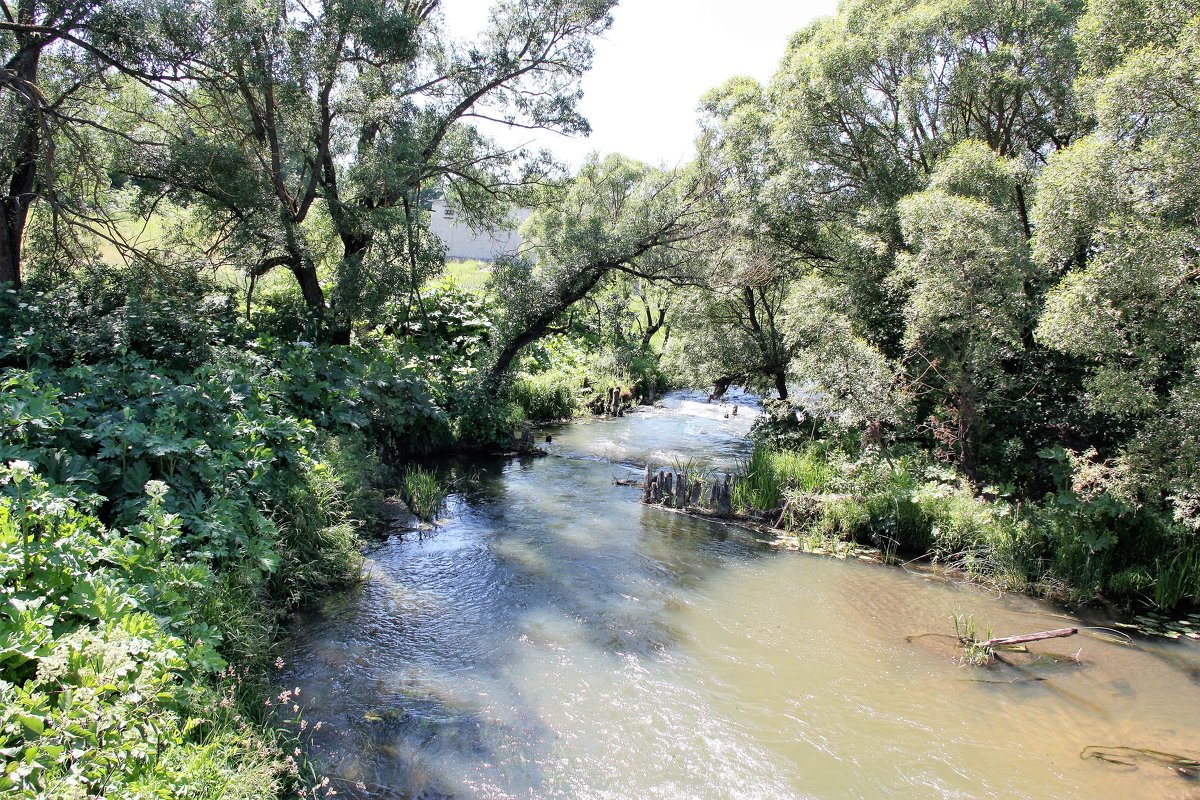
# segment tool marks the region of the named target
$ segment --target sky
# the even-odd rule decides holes
[[[508,145],[531,143],[551,150],[559,159],[577,167],[590,151],[617,152],[656,165],[674,166],[690,159],[697,133],[696,108],[703,93],[736,75],[747,75],[766,83],[775,72],[790,35],[815,18],[835,13],[835,0],[622,0],[613,13],[614,23],[604,39],[596,42],[593,68],[582,80],[584,95],[580,108],[594,130],[588,138],[570,138],[546,132],[486,130]],[[454,38],[471,38],[485,23],[490,0],[441,0],[447,29]]]

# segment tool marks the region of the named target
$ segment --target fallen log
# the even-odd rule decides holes
[[[1015,645],[1036,641],[1073,636],[1079,631],[1076,627],[1045,631],[1029,634],[992,638],[978,643],[979,646],[993,648],[998,646]]]

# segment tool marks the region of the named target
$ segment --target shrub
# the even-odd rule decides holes
[[[509,397],[521,410],[527,419],[534,421],[544,421],[570,418],[576,416],[581,410],[578,400],[579,384],[561,373],[552,372],[534,375],[523,372],[516,377],[509,388]]]
[[[150,482],[140,520],[124,532],[110,529],[88,511],[96,499],[37,476],[25,462],[0,465],[0,659],[0,747],[8,767],[0,778],[0,791],[31,797],[68,797],[135,793],[140,786],[177,787],[181,764],[193,764],[205,741],[224,740],[227,750],[204,766],[212,797],[227,787],[261,796],[276,792],[286,780],[287,768],[280,751],[212,687],[212,678],[227,668],[217,649],[223,644],[226,605],[216,617],[203,613],[217,595],[205,564],[177,553],[181,520],[165,511],[166,485]]]
[[[858,540],[868,531],[871,521],[871,515],[866,505],[857,499],[841,497],[825,503],[817,522],[817,531],[826,536],[852,541]]]

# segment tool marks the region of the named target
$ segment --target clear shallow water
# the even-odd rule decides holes
[[[281,683],[301,687],[306,719],[325,723],[313,739],[315,757],[343,796],[453,798],[1053,798],[1200,797],[1200,787],[1152,764],[1128,770],[1079,756],[1088,745],[1141,747],[1173,752],[1200,750],[1200,647],[1174,643],[1123,647],[1083,635],[1036,645],[1038,653],[1079,656],[1080,664],[1052,660],[980,671],[961,666],[948,638],[904,639],[909,634],[952,632],[951,614],[970,613],[1001,635],[1070,625],[1055,609],[1021,597],[1000,597],[903,570],[775,551],[744,531],[639,506],[639,490],[612,484],[612,477],[638,477],[647,459],[662,467],[687,458],[729,470],[743,452],[754,409],[743,406],[737,418],[693,395],[675,395],[659,411],[555,428],[550,457],[478,464],[484,475],[476,488],[455,500],[453,517],[432,536],[392,538],[371,553],[365,585],[300,623]]]

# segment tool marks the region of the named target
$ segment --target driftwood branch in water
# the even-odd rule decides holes
[[[1030,634],[993,638],[977,643],[981,646],[993,648],[999,646],[1014,645],[1043,640],[1066,637],[1074,635],[1079,631],[1076,627],[1066,628],[1039,632]]]
[[[1200,775],[1200,760],[1190,756],[1141,748],[1089,746],[1084,748],[1080,755],[1082,759],[1094,758],[1108,763],[1136,768],[1141,763],[1147,763],[1167,768],[1182,777],[1193,779]]]

